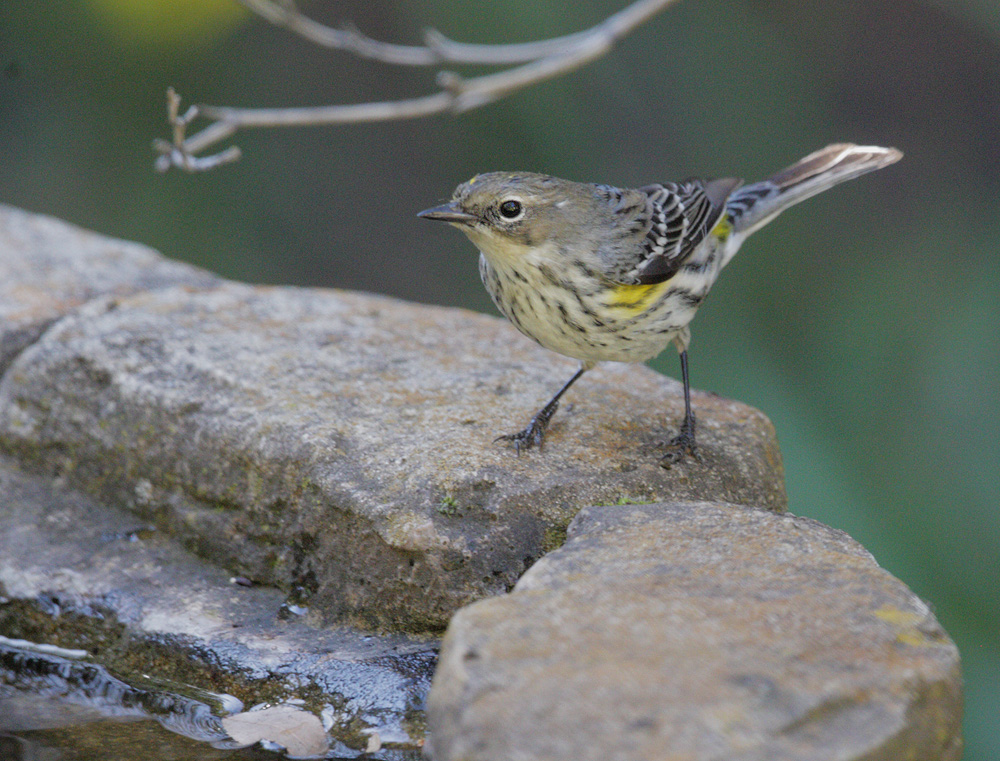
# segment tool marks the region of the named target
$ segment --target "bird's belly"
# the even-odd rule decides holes
[[[604,282],[577,280],[561,285],[534,278],[524,271],[508,272],[492,266],[483,258],[481,269],[484,284],[498,308],[520,331],[548,349],[584,361],[642,362],[659,354],[679,335],[686,345],[687,335],[686,329],[707,289],[704,276],[690,277],[683,272],[663,283],[644,286],[614,286]]]

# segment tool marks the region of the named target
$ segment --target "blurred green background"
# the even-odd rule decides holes
[[[236,135],[244,160],[206,175],[153,172],[152,138],[167,137],[163,92],[171,85],[190,101],[243,106],[316,105],[409,97],[434,91],[433,72],[377,64],[319,49],[246,13],[230,0],[4,0],[0,13],[0,200],[154,246],[165,254],[243,281],[361,288],[423,302],[494,311],[478,280],[474,250],[456,231],[415,219],[414,212],[447,198],[455,184],[480,171],[524,168],[581,180],[633,185],[694,175],[759,178],[832,141],[893,144],[907,153],[902,163],[808,201],[753,238],[729,267],[695,321],[692,366],[695,386],[750,403],[771,416],[782,444],[792,510],[846,530],[928,602],[961,648],[967,689],[966,759],[1000,759],[1000,379],[1000,5],[993,0],[825,0],[685,0],[641,28],[599,62],[474,112],[419,121],[343,127],[259,130]],[[348,0],[302,4],[312,16],[332,24],[351,21],[376,38],[415,44],[427,25],[463,41],[508,42],[558,35],[588,27],[626,4],[626,0],[541,0],[495,3]],[[655,367],[676,375],[677,358],[668,350]]]

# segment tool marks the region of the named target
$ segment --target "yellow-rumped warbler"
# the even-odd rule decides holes
[[[628,189],[569,181],[535,173],[499,172],[478,175],[458,187],[449,203],[418,213],[420,217],[448,222],[462,230],[480,250],[479,274],[498,309],[523,333],[550,350],[581,360],[581,367],[520,432],[496,439],[512,442],[518,451],[541,443],[547,426],[568,388],[599,361],[643,362],[657,355],[672,341],[680,353],[685,409],[679,435],[670,441],[664,465],[695,453],[695,419],[691,409],[687,353],[691,320],[720,272],[748,236],[790,206],[839,183],[895,163],[903,154],[894,148],[834,144],[816,152],[763,181],[743,187],[737,179],[693,180]]]

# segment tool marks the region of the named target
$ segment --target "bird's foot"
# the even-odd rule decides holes
[[[684,459],[687,454],[700,463],[702,458],[696,446],[694,416],[684,421],[677,436],[670,440],[659,444],[668,450],[661,458],[660,463],[661,467],[668,468]]]
[[[541,447],[548,424],[558,408],[558,403],[548,405],[536,414],[522,431],[512,434],[503,435],[496,438],[493,443],[502,441],[512,443],[519,457],[522,449],[527,450],[534,446]]]

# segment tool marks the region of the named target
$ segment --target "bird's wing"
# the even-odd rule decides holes
[[[648,197],[649,230],[642,242],[643,249],[640,260],[632,270],[626,274],[625,282],[648,284],[663,282],[673,276],[698,245],[715,226],[725,210],[727,197],[741,184],[740,180],[728,178],[713,181],[691,180],[679,183],[666,183],[647,186],[637,189]]]

